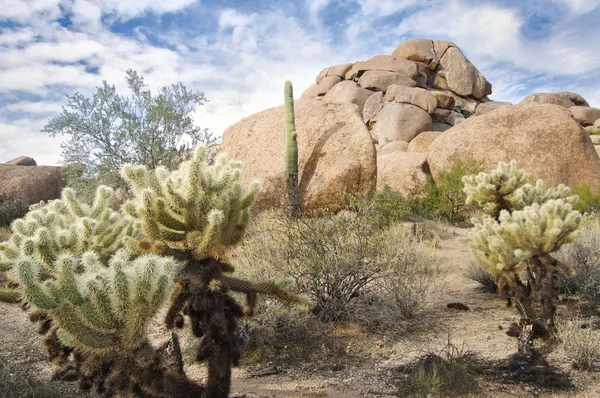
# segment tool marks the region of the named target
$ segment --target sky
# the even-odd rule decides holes
[[[67,103],[66,95],[78,93],[89,96],[105,81],[115,86],[120,94],[129,95],[124,77],[127,69],[137,70],[152,90],[181,81],[189,89],[204,93],[210,102],[196,108],[194,118],[196,124],[220,136],[228,126],[259,111],[282,104],[284,81],[292,80],[296,99],[312,83],[321,69],[336,64],[364,60],[376,55],[391,54],[399,43],[417,37],[453,41],[493,85],[491,99],[519,103],[526,95],[536,92],[572,91],[581,94],[592,106],[600,107],[600,52],[598,48],[600,33],[600,0],[211,0],[0,0],[0,163],[21,156],[32,156],[38,164],[53,165],[61,163],[61,136],[53,138],[40,131]]]

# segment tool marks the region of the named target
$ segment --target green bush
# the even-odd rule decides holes
[[[2,195],[0,198],[0,226],[9,226],[15,219],[23,217],[27,213],[29,206],[24,200],[19,197],[14,196]]]
[[[595,213],[600,212],[600,185],[594,189],[589,185],[585,184],[584,185],[580,185],[571,189],[572,193],[579,196],[579,200],[574,207],[582,213]]]
[[[447,171],[440,172],[435,182],[431,175],[428,175],[426,185],[411,199],[412,204],[411,208],[418,214],[426,218],[446,221],[452,224],[458,224],[463,223],[469,220],[473,207],[466,204],[466,199],[467,195],[463,192],[463,186],[462,177],[466,175],[476,174],[484,170],[481,162],[470,155],[464,158],[457,158],[452,160],[451,168]]]
[[[373,209],[376,213],[382,226],[388,226],[396,222],[407,220],[413,213],[413,206],[411,202],[402,196],[399,192],[393,191],[387,184],[382,191],[376,193],[373,199]]]

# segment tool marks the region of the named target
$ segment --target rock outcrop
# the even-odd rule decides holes
[[[482,116],[470,118],[442,134],[430,145],[427,159],[434,178],[443,170],[450,168],[450,159],[463,157],[471,154],[477,159],[482,160],[487,171],[494,169],[500,161],[516,160],[520,167],[530,172],[550,186],[562,183],[572,186],[587,184],[594,186],[600,182],[600,160],[589,137],[566,109],[556,105],[527,102],[513,106],[503,107]]]
[[[492,86],[454,43],[440,40],[414,39],[399,44],[391,55],[377,55],[367,60],[330,66],[322,70],[297,104],[296,121],[299,131],[301,182],[305,205],[308,209],[337,206],[340,192],[356,190],[369,193],[375,182],[379,189],[386,185],[407,195],[426,181],[425,174],[448,169],[451,158],[470,153],[483,160],[488,169],[494,169],[498,162],[516,159],[520,165],[550,185],[565,183],[572,185],[600,183],[600,160],[587,133],[600,135],[600,109],[592,108],[582,96],[572,92],[538,93],[527,96],[520,104],[491,100]],[[258,208],[273,207],[283,194],[283,107],[271,109],[244,119],[226,131],[223,140],[223,150],[244,162],[246,178],[258,178],[263,181],[264,189]]]
[[[6,164],[0,164],[0,196],[11,197],[19,197],[29,205],[44,201],[52,200],[60,197],[61,191],[64,187],[66,183],[63,177],[62,168],[57,166],[29,166]]]
[[[11,160],[5,163],[7,164],[25,166],[37,166],[37,163],[33,158],[25,156],[21,156],[19,157]]]
[[[356,105],[350,104],[301,99],[295,102],[295,116],[298,139],[299,174],[299,187],[304,209],[335,208],[340,204],[343,192],[358,192],[366,194],[373,192],[376,178],[376,156],[375,149],[368,130]],[[231,158],[243,161],[243,177],[246,182],[258,178],[262,183],[261,191],[253,208],[259,211],[280,206],[285,197],[285,141],[284,106],[278,106],[250,116],[229,127],[224,133],[220,151],[228,153]]]

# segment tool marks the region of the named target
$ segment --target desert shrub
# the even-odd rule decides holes
[[[432,302],[432,294],[437,284],[435,276],[439,273],[438,260],[420,248],[418,244],[410,241],[410,230],[399,224],[383,230],[370,202],[364,202],[350,211],[342,211],[336,214],[327,213],[316,216],[291,219],[282,213],[264,213],[260,220],[250,227],[246,240],[230,254],[232,263],[257,275],[274,278],[289,275],[295,278],[298,291],[311,297],[313,302],[312,311],[320,321],[331,322],[355,321],[373,331],[395,333],[407,329],[403,324],[421,314]]]
[[[381,226],[388,226],[396,222],[407,220],[413,213],[413,206],[410,201],[405,198],[398,192],[392,190],[389,186],[385,186],[383,190],[376,193],[373,199],[373,209],[380,220]]]
[[[411,200],[413,211],[426,218],[443,220],[453,224],[459,224],[468,221],[474,208],[466,203],[467,194],[463,192],[463,184],[462,180],[463,176],[481,172],[483,170],[482,163],[471,156],[460,159],[461,158],[453,159],[451,168],[447,171],[440,172],[436,182],[430,174],[425,185]]]
[[[399,335],[423,327],[427,327],[431,324],[425,321],[424,317],[436,298],[436,292],[441,285],[440,277],[441,273],[439,258],[431,252],[428,246],[412,242],[405,238],[400,237],[404,232],[399,225],[383,233],[385,242],[381,251],[381,255],[388,264],[383,277],[378,280],[363,294],[359,296],[352,310],[352,318],[369,331],[394,335]],[[415,323],[415,318],[420,320]]]
[[[589,185],[579,185],[579,186],[572,188],[572,193],[579,197],[579,201],[575,204],[575,208],[583,213],[591,213],[600,211],[600,186],[593,188]]]
[[[480,284],[479,288],[484,292],[489,293],[497,293],[498,288],[495,276],[474,262],[471,262],[469,266],[465,272],[465,276],[470,279]]]
[[[590,370],[597,364],[600,357],[600,331],[595,326],[593,317],[586,320],[578,316],[573,316],[566,319],[560,319],[557,323],[557,330],[556,334],[560,342],[561,348],[574,367],[585,370]]]
[[[477,357],[473,354],[450,343],[439,352],[429,352],[424,354],[407,366],[403,366],[399,370],[407,375],[407,383],[400,386],[400,396],[419,397],[434,396],[457,396],[474,392],[479,388],[474,374],[477,363]]]
[[[27,213],[29,206],[24,200],[16,196],[0,195],[0,227],[5,226],[9,226],[15,219],[23,217]]]
[[[600,237],[597,233],[589,232],[584,232],[574,241],[569,245],[563,246],[557,254],[557,258],[564,263],[568,264],[575,270],[575,274],[567,277],[562,283],[562,289],[565,293],[572,294],[576,293],[581,295],[584,299],[595,305],[600,305]]]

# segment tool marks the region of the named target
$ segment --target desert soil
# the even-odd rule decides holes
[[[348,354],[361,360],[348,361],[341,367],[325,367],[319,364],[301,370],[276,367],[243,366],[234,370],[231,396],[240,398],[317,397],[346,398],[399,396],[398,387],[402,382],[402,376],[397,370],[399,366],[407,364],[427,352],[439,352],[450,341],[457,347],[474,353],[486,363],[501,362],[515,352],[517,341],[504,333],[511,323],[518,320],[516,313],[492,294],[479,292],[477,284],[463,275],[472,260],[468,247],[457,240],[467,230],[446,226],[438,226],[441,241],[435,251],[441,256],[446,273],[444,289],[427,324],[434,325],[403,340],[393,341],[346,330],[339,331],[348,341]],[[75,384],[50,381],[51,373],[45,359],[43,345],[33,326],[17,305],[0,304],[0,397],[84,397]],[[600,397],[600,384],[595,373],[573,371],[558,349],[547,358],[556,370],[569,378],[573,387],[567,390],[553,389],[546,386],[524,382],[507,382],[499,372],[484,372],[478,376],[479,390],[467,397]],[[194,364],[186,367],[188,377],[202,381],[206,374],[204,365]],[[168,340],[167,331],[157,322],[152,328],[153,340],[159,342]],[[459,302],[469,307],[469,312],[446,309],[446,303]]]

